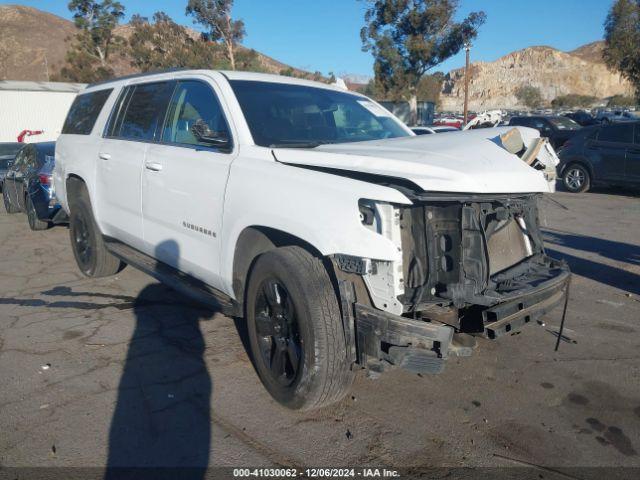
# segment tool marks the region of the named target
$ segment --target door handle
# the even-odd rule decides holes
[[[152,171],[161,171],[163,167],[160,163],[152,162],[146,162],[145,164],[145,168]]]
[[[107,153],[99,153],[99,158],[103,160],[107,160],[111,159],[111,155]]]

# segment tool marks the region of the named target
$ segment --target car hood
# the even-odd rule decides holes
[[[528,166],[517,156],[506,151],[501,145],[499,135],[515,127],[503,127],[397,138],[373,141],[322,145],[313,149],[273,148],[274,157],[280,162],[285,164],[343,170],[405,179],[410,181],[425,191],[438,192],[493,193],[515,193],[548,192],[549,186],[542,173]],[[537,131],[527,128],[519,128],[526,145],[539,135]]]

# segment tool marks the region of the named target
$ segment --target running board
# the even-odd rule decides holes
[[[116,240],[105,237],[105,243],[107,248],[113,255],[129,265],[147,274],[173,289],[191,298],[202,305],[215,309],[227,316],[234,317],[242,316],[242,310],[237,302],[222,292],[174,268]]]

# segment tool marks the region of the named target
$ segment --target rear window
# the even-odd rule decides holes
[[[71,106],[62,130],[62,134],[68,134],[89,135],[93,128],[101,110],[113,89],[106,89],[78,95]]]
[[[576,122],[569,118],[561,117],[556,117],[549,120],[557,129],[562,130],[576,130],[580,128],[580,125],[576,123]]]
[[[602,127],[598,135],[598,141],[621,143],[631,143],[633,138],[633,124],[626,123],[628,124],[621,124],[606,126]]]
[[[0,143],[0,158],[14,158],[18,151],[25,145],[20,143]]]

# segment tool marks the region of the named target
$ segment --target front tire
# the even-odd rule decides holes
[[[8,197],[8,193],[4,186],[3,187],[3,201],[5,209],[8,214],[14,214],[19,212],[19,209],[11,203]]]
[[[45,221],[39,219],[34,205],[30,196],[28,194],[26,197],[26,212],[29,226],[31,230],[36,231],[46,230],[49,226],[49,222]]]
[[[591,179],[590,174],[586,167],[576,163],[572,163],[563,171],[563,182],[564,186],[569,192],[576,193],[581,193],[589,190],[591,183]]]
[[[107,250],[102,234],[94,219],[88,193],[83,185],[79,190],[77,197],[72,201],[69,219],[71,245],[78,266],[82,273],[89,277],[101,277],[113,275],[123,268],[124,264]]]
[[[300,247],[291,246],[276,249],[263,254],[257,259],[250,276],[245,299],[246,314],[252,357],[258,374],[265,387],[275,400],[287,408],[298,410],[311,410],[339,401],[348,391],[354,379],[347,357],[340,311],[334,288],[322,261]]]

